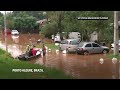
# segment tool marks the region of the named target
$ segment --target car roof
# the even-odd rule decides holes
[[[76,40],[80,40],[78,39],[66,39],[65,40],[69,41]]]
[[[18,31],[16,30],[11,30],[14,31]]]
[[[96,43],[94,42],[79,42],[82,43],[86,44],[91,43]]]

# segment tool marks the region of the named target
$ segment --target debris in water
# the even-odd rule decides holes
[[[102,58],[100,58],[100,64],[103,64],[104,63],[104,59]]]
[[[117,63],[117,58],[113,58],[112,60],[113,64]]]
[[[56,50],[56,54],[59,54],[59,50]]]
[[[47,49],[49,50],[50,53],[51,51],[51,49]]]
[[[65,54],[68,52],[65,50],[63,50],[62,53]]]

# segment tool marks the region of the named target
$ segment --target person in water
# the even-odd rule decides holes
[[[44,42],[42,46],[43,56],[47,55],[46,54],[46,49],[44,44]]]
[[[35,56],[37,52],[36,48],[35,47],[37,46],[33,46],[32,51],[32,55]]]

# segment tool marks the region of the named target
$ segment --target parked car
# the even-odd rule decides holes
[[[80,40],[78,39],[66,39],[62,41],[61,40],[60,46],[61,47],[59,47],[61,51],[66,50],[67,53],[72,52],[76,52],[76,50],[80,42]]]
[[[12,30],[11,34],[14,35],[18,35],[20,33],[16,30]]]
[[[94,42],[81,42],[78,46],[76,51],[77,51],[78,54],[84,54],[84,55],[96,53],[104,53],[105,54],[109,52],[109,48],[105,46],[102,46]]]

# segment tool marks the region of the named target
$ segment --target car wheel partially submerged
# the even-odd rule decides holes
[[[109,52],[107,50],[102,50],[104,51],[101,53],[106,54]]]
[[[87,51],[86,51],[82,54],[87,55],[90,53]]]
[[[62,51],[60,46],[59,49],[61,51]]]

